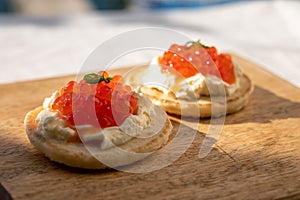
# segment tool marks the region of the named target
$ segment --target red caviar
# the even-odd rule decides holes
[[[55,100],[52,106],[53,110],[58,112],[60,117],[66,121],[72,126],[77,125],[84,125],[88,124],[95,127],[104,128],[121,125],[130,114],[136,115],[138,110],[138,102],[130,87],[121,83],[122,76],[117,75],[110,78],[107,72],[102,71],[97,74],[92,74],[86,75],[84,79],[79,82],[71,81],[66,84],[59,92],[59,96]],[[94,78],[100,78],[98,80]]]
[[[173,44],[169,49],[163,56],[159,58],[158,62],[162,67],[164,69],[173,69],[186,78],[193,76],[199,72],[205,76],[210,75],[216,76],[220,78],[227,83],[232,84],[236,82],[236,78],[234,73],[234,69],[232,60],[231,55],[227,54],[218,54],[216,47],[208,47],[201,44],[199,40],[196,42],[189,42],[193,45],[181,45]]]

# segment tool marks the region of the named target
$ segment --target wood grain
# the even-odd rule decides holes
[[[248,106],[240,112],[226,117],[226,122],[221,137],[210,154],[202,159],[198,159],[198,153],[209,124],[209,120],[201,120],[200,129],[191,147],[173,164],[160,170],[143,174],[134,174],[111,170],[89,171],[71,168],[49,161],[29,143],[24,130],[23,121],[25,114],[30,110],[40,105],[45,97],[75,76],[72,76],[10,84],[0,85],[1,104],[0,125],[0,181],[15,199],[125,199],[154,199],[158,198],[169,199],[300,199],[300,89],[279,78],[248,61],[235,56],[235,59],[250,76],[255,84],[255,89]],[[196,121],[191,120],[181,122],[189,129],[194,129]],[[179,125],[174,117],[173,123],[175,127]]]

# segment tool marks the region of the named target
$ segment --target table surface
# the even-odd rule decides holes
[[[249,1],[197,9],[158,11],[138,10],[115,12],[103,12],[51,18],[43,18],[6,15],[0,15],[0,58],[1,64],[0,83],[4,83],[50,77],[54,77],[59,75],[74,74],[79,70],[87,57],[98,45],[116,35],[129,30],[146,27],[164,27],[183,33],[193,39],[200,39],[204,42],[217,46],[220,50],[233,52],[251,60],[295,85],[300,86],[300,28],[299,24],[300,16],[300,1],[278,0],[274,1]],[[139,58],[132,58],[130,62]],[[129,62],[122,65],[133,64]]]
[[[30,110],[42,104],[42,99],[75,76],[61,77],[50,79],[0,85],[0,105],[2,109],[10,111],[4,115],[0,115],[0,181],[15,199],[156,199],[160,198],[177,199],[300,199],[300,133],[300,89],[266,71],[249,61],[236,57],[235,59],[254,82],[255,86],[254,92],[247,107],[238,113],[227,116],[222,134],[211,152],[205,158],[199,159],[198,155],[209,126],[209,120],[201,120],[198,128],[198,120],[181,120],[175,117],[171,117],[172,123],[176,131],[181,122],[185,134],[190,134],[194,131],[198,131],[190,148],[177,160],[169,166],[159,170],[148,173],[128,173],[112,170],[97,170],[93,171],[70,168],[50,161],[29,143],[23,125],[24,116]]]

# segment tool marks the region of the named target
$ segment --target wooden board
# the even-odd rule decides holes
[[[23,120],[26,113],[42,103],[43,99],[72,78],[72,76],[10,84],[0,85],[0,103],[1,107],[0,124],[0,181],[15,199],[122,199],[126,198],[135,199],[154,199],[158,198],[179,199],[289,199],[300,199],[300,89],[264,70],[252,63],[236,56],[235,59],[255,82],[255,89],[248,106],[240,112],[226,117],[226,122],[221,136],[214,148],[206,158],[199,159],[198,154],[209,120],[201,120],[201,129],[198,133],[193,144],[182,157],[171,165],[158,171],[142,174],[134,174],[111,170],[90,171],[71,168],[50,161],[34,148],[29,142],[24,131]],[[184,122],[187,127],[194,128],[194,122]]]

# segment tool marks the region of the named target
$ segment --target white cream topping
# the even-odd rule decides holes
[[[43,107],[46,109],[50,109],[53,104],[55,100],[59,95],[59,93],[60,92],[56,91],[52,93],[51,97],[45,98],[43,103]]]
[[[50,138],[55,139],[61,141],[68,141],[70,138],[75,136],[76,132],[72,129],[66,125],[65,121],[59,118],[58,119],[57,113],[51,112],[50,110],[44,109],[46,110],[41,111],[36,118],[36,122],[38,123],[38,131],[45,136],[47,136]]]
[[[82,137],[84,143],[92,145],[96,145],[102,149],[106,149],[123,144],[135,137],[144,138],[150,137],[154,135],[163,128],[162,125],[164,125],[166,118],[166,114],[160,109],[152,104],[152,103],[147,97],[142,94],[135,94],[135,97],[138,98],[139,105],[138,114],[136,115],[131,115],[119,126],[110,127],[102,129],[96,128],[90,125],[86,125],[76,126],[77,131]],[[69,138],[75,136],[76,132],[71,128],[66,125],[66,122],[58,117],[56,112],[51,112],[49,109],[58,95],[57,91],[52,94],[52,96],[45,99],[43,104],[44,110],[38,114],[36,120],[39,124],[38,129],[41,133],[51,138],[54,138],[60,141],[66,142]]]
[[[233,94],[239,87],[238,83],[238,79],[240,75],[240,72],[236,64],[234,64],[235,71],[237,79],[236,83],[232,84],[227,83],[215,76],[210,75],[208,76],[204,76],[200,73],[188,78],[184,78],[178,74],[167,72],[162,72],[161,68],[158,63],[158,57],[154,57],[150,64],[144,72],[139,77],[140,82],[134,84],[142,84],[148,87],[155,88],[161,90],[165,94],[174,96],[178,99],[189,100],[195,100],[200,99],[200,96],[217,96],[225,94],[229,96]]]

